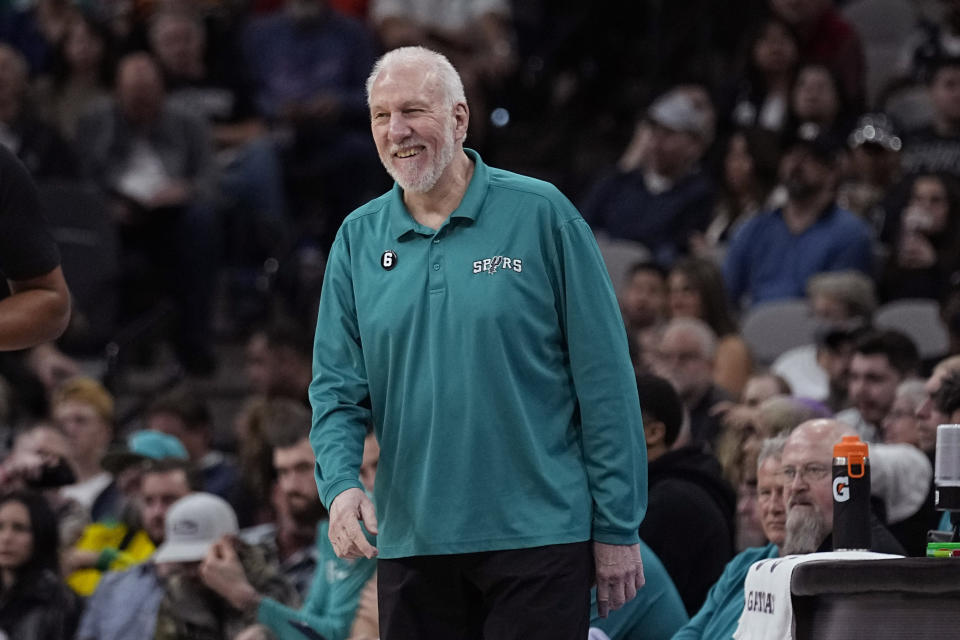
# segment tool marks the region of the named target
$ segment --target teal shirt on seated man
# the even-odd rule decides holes
[[[304,635],[289,622],[296,621],[305,624],[328,640],[343,640],[348,637],[362,590],[376,569],[376,561],[364,558],[353,560],[337,558],[328,536],[329,520],[323,520],[319,525],[316,540],[318,554],[315,574],[303,606],[299,609],[290,608],[270,598],[262,598],[257,611],[257,621],[271,630],[278,640],[304,640]]]
[[[751,566],[758,561],[779,556],[779,548],[771,542],[768,546],[749,548],[737,555],[728,563],[720,577],[708,593],[705,603],[693,618],[673,636],[673,640],[730,640],[733,636],[744,607],[744,586],[746,574]]]

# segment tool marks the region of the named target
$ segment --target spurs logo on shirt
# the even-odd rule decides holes
[[[494,274],[500,269],[513,271],[517,273],[522,272],[522,260],[519,258],[513,258],[502,256],[495,256],[493,257],[475,261],[472,264],[473,269],[471,273],[476,274],[483,273]]]

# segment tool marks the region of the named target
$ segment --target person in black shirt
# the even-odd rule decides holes
[[[26,169],[9,150],[0,145],[0,272],[6,279],[11,294],[0,301],[0,351],[24,349],[57,338],[66,328],[70,313],[70,301],[68,289],[61,269],[58,249],[45,225],[36,187]]]

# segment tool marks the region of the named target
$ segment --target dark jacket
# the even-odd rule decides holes
[[[648,464],[648,506],[646,516],[639,530],[640,536],[659,556],[675,584],[690,616],[698,611],[708,592],[734,554],[734,517],[737,496],[731,486],[723,479],[719,462],[699,446],[691,445],[667,453]]]
[[[12,640],[69,640],[73,638],[78,620],[79,608],[76,598],[59,577],[51,571],[45,570],[35,574],[21,577],[12,587],[0,596],[0,629]]]
[[[903,546],[891,532],[886,528],[875,514],[871,511],[871,542],[870,551],[874,552],[901,555],[908,555]],[[828,552],[833,551],[832,532],[825,539],[817,550],[819,552]]]
[[[581,206],[583,216],[595,231],[604,230],[611,238],[632,240],[640,243],[650,250],[655,261],[664,266],[670,266],[679,256],[687,254],[689,240],[693,233],[705,231],[713,209],[714,191],[713,186],[706,174],[696,169],[665,191],[657,194],[649,192],[641,171],[615,172],[602,178],[590,189]]]

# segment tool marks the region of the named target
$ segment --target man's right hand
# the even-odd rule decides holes
[[[377,549],[368,542],[360,525],[361,520],[369,532],[375,535],[378,531],[374,505],[364,491],[358,488],[350,488],[335,496],[330,508],[329,538],[338,557],[345,558],[357,558],[364,557],[371,559],[377,555]]]

